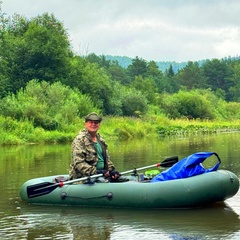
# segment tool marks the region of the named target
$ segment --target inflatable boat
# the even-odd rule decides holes
[[[135,208],[145,208],[149,209],[162,208],[188,208],[199,207],[223,201],[235,195],[239,189],[239,179],[233,172],[226,170],[218,170],[221,161],[218,155],[213,152],[200,152],[191,155],[184,159],[178,162],[178,157],[169,158],[160,163],[124,172],[122,172],[120,177],[117,182],[112,182],[104,179],[101,173],[96,175],[70,180],[68,180],[68,175],[42,177],[29,180],[23,184],[20,190],[20,195],[23,201],[33,204],[62,205],[93,207]],[[153,167],[169,167],[167,170],[155,176],[147,176],[139,171]],[[205,159],[214,155],[217,157],[218,161],[216,165],[209,169],[205,169],[202,164]],[[126,176],[124,175],[131,173],[131,175]]]

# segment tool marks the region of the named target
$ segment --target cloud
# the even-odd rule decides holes
[[[80,54],[85,54],[93,52],[99,55],[116,55],[133,57],[138,56],[147,60],[164,61],[194,61],[209,58],[221,58],[227,56],[234,56],[239,55],[240,19],[238,16],[240,11],[240,2],[236,0],[229,1],[225,0],[213,0],[209,1],[205,0],[197,1],[199,0],[125,0],[70,0],[66,1],[60,0],[40,0],[33,2],[30,0],[3,0],[2,10],[10,15],[16,12],[31,18],[45,12],[54,13],[58,20],[64,23],[65,28],[67,29],[73,46],[76,52]]]

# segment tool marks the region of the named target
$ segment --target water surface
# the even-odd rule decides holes
[[[87,208],[73,207],[33,206],[22,202],[19,196],[19,189],[23,182],[32,178],[43,176],[67,173],[70,162],[70,144],[64,145],[40,145],[0,147],[0,178],[2,192],[0,200],[0,239],[83,239],[87,240],[100,239],[167,239],[181,240],[186,239],[240,239],[240,192],[223,203],[215,204],[209,207],[196,209],[166,210],[147,210]],[[189,137],[174,137],[146,140],[122,142],[109,142],[109,148],[112,160],[119,171],[125,171],[136,168],[151,165],[163,161],[166,157],[177,156],[181,159],[195,152],[206,151],[214,151],[218,153],[222,161],[220,168],[232,171],[239,177],[240,173],[240,163],[239,159],[240,153],[239,145],[240,133],[228,133],[224,134],[201,136],[197,135]],[[212,164],[211,160],[208,164]]]

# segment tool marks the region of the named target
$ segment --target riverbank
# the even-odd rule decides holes
[[[99,132],[103,135],[105,139],[114,139],[123,140],[148,137],[155,138],[162,136],[177,135],[200,134],[213,134],[221,132],[227,132],[240,131],[240,120],[228,121],[212,121],[204,120],[206,121],[182,119],[169,119],[159,116],[148,116],[143,118],[121,117],[105,117],[102,122]],[[84,123],[83,119],[80,119],[72,125],[61,126],[58,130],[50,131],[45,130],[39,127],[35,128],[31,122],[27,121],[17,121],[10,118],[4,118],[0,116],[0,128],[1,132],[0,139],[0,145],[36,144],[53,143],[63,143],[70,142],[83,127],[84,129]]]

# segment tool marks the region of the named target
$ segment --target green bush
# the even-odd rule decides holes
[[[145,97],[139,92],[135,91],[129,91],[126,95],[122,101],[122,111],[124,116],[134,116],[139,117],[139,115],[143,115],[147,112],[148,108],[147,101]]]
[[[86,95],[81,94],[81,92],[75,89],[65,86],[59,82],[51,84],[43,81],[39,82],[36,80],[32,80],[27,85],[25,89],[20,89],[16,95],[10,95],[0,100],[0,108],[2,116],[9,117],[18,120],[25,119],[34,123],[34,127],[41,127],[47,130],[52,130],[63,129],[67,125],[75,123],[79,117],[82,117],[93,111],[101,112],[95,107],[90,97]]]
[[[204,119],[214,119],[215,117],[215,111],[214,107],[215,103],[214,104],[209,100],[207,96],[196,90],[188,91],[182,91],[182,90],[172,95],[165,95],[162,99],[161,106],[164,110],[165,114],[172,118],[177,118],[186,117],[192,119],[197,119],[195,118]]]

